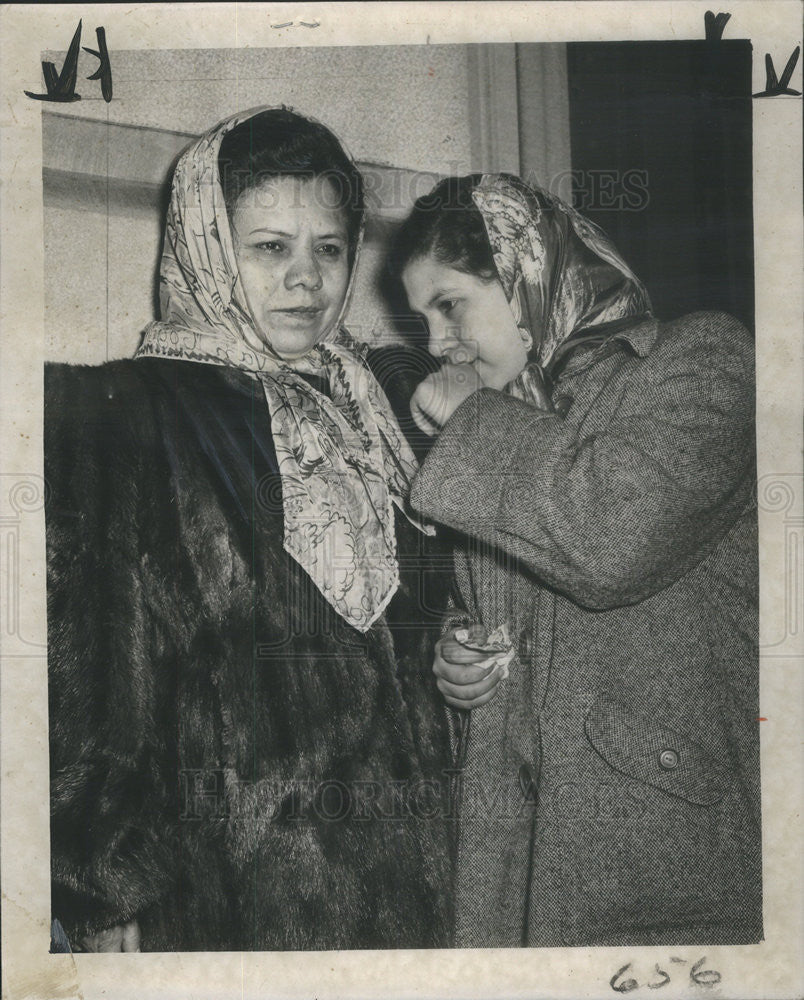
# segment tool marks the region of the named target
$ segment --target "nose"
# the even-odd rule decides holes
[[[448,351],[452,350],[459,346],[460,342],[457,330],[441,322],[429,322],[429,329],[428,350],[431,355],[437,358],[444,357]]]
[[[314,253],[310,250],[304,249],[295,254],[285,274],[285,287],[290,290],[296,287],[300,286],[313,291],[319,290],[322,286],[322,276],[319,263]]]

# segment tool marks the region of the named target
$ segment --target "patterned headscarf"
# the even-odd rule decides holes
[[[230,130],[267,108],[257,108],[226,119],[188,148],[178,162],[173,179],[160,272],[162,321],[149,324],[135,356],[168,358],[238,368],[260,382],[266,398],[282,484],[285,550],[301,565],[333,608],[354,627],[365,632],[384,610],[399,585],[393,503],[403,510],[417,464],[380,386],[364,364],[365,348],[357,345],[341,325],[353,285],[359,238],[344,304],[336,323],[303,358],[286,362],[272,353],[257,334],[240,279],[217,165],[222,137]],[[303,374],[326,377],[330,388],[330,398],[311,386]]]
[[[483,175],[471,195],[483,218],[497,272],[524,340],[528,345],[528,366],[506,389],[513,395],[544,405],[548,402],[543,379],[561,344],[574,334],[618,320],[645,315],[651,308],[648,294],[604,232],[565,203],[539,188],[530,187],[512,174]]]

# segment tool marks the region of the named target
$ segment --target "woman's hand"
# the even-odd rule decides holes
[[[436,643],[433,670],[437,678],[437,686],[450,706],[460,709],[470,709],[479,707],[489,701],[494,696],[501,678],[500,672],[494,669],[500,654],[496,653],[489,657],[488,653],[468,648],[455,638],[456,629],[452,629]],[[480,644],[486,640],[486,631],[478,624],[469,629],[469,641]]]
[[[426,434],[434,436],[446,422],[458,406],[473,393],[482,387],[483,383],[475,369],[470,364],[453,364],[447,363],[423,380],[416,389],[411,399],[411,414],[418,427]]]
[[[92,935],[88,935],[81,939],[80,946],[85,952],[140,952],[140,930],[136,920],[132,920],[124,925],[119,925],[105,929]]]

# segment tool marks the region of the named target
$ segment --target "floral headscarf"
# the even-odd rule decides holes
[[[178,162],[174,176],[160,271],[162,321],[149,324],[135,357],[162,357],[238,368],[260,382],[266,397],[282,483],[285,550],[303,567],[330,605],[352,626],[365,632],[384,610],[399,585],[393,503],[403,510],[417,464],[380,386],[364,363],[365,348],[358,346],[341,326],[353,285],[359,238],[343,308],[333,328],[301,359],[288,362],[274,355],[257,335],[240,279],[218,169],[218,157],[222,138],[229,130],[267,108],[257,108],[226,119],[188,148]],[[325,376],[330,388],[330,397],[313,388],[303,375]]]
[[[604,232],[565,203],[539,188],[530,187],[512,174],[483,175],[471,195],[483,218],[497,272],[524,340],[529,345],[528,366],[507,389],[512,394],[543,404],[546,398],[543,377],[561,344],[576,332],[626,318],[646,315],[651,307],[648,294]]]

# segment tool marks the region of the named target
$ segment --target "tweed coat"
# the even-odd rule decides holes
[[[262,389],[245,372],[183,361],[144,358],[90,367],[54,365],[46,367],[45,471],[49,489],[47,519],[52,908],[74,945],[82,935],[135,918],[140,922],[143,950],[251,950],[422,947],[446,946],[451,928],[450,822],[439,798],[449,751],[444,708],[430,669],[447,586],[429,567],[429,541],[401,515],[396,518],[401,584],[385,613],[364,636],[341,619],[283,547],[282,491]],[[386,359],[385,373],[405,366]]]
[[[602,345],[579,346],[555,375],[554,414],[489,388],[473,394],[449,418],[412,485],[412,505],[454,532],[457,581],[468,618],[492,628],[508,621],[518,654],[492,700],[471,712],[459,816],[457,943],[465,946],[679,944],[747,943],[762,938],[757,636],[758,614],[755,495],[753,353],[749,335],[738,322],[722,314],[699,313],[665,324],[649,318],[620,329]]]

